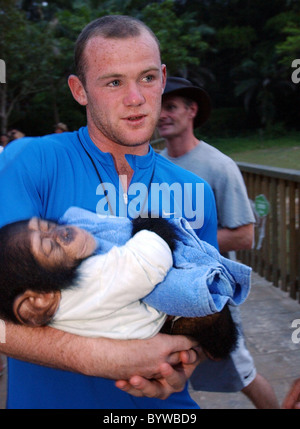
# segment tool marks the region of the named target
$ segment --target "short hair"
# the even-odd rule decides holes
[[[16,297],[28,290],[45,293],[55,291],[59,291],[68,287],[73,283],[76,278],[76,274],[77,266],[71,268],[62,266],[56,267],[52,270],[42,266],[37,262],[32,253],[28,227],[29,220],[26,220],[12,223],[0,228],[0,317],[18,324],[18,321],[13,312],[13,304]]]
[[[86,61],[84,57],[84,51],[87,43],[91,38],[99,36],[109,39],[122,39],[140,36],[143,30],[146,30],[153,38],[156,42],[160,53],[160,45],[158,39],[150,28],[144,23],[136,18],[125,15],[107,15],[90,22],[82,31],[78,37],[75,44],[74,58],[75,68],[75,72],[84,85],[85,83],[85,77]]]

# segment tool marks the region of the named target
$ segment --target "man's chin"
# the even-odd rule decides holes
[[[123,147],[132,148],[140,147],[144,145],[148,145],[150,141],[150,139],[145,140],[147,141],[132,141],[128,142],[123,140],[121,141],[117,141],[116,143],[121,146]]]
[[[165,138],[169,137],[172,133],[172,130],[170,126],[161,126],[163,127],[158,127],[158,130],[160,137]]]
[[[134,133],[134,131],[132,131],[128,136],[124,135],[119,138],[116,142],[117,143],[122,146],[128,147],[132,147],[132,148],[141,146],[149,144],[151,138],[153,134],[147,133]]]

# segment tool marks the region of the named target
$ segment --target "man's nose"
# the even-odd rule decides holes
[[[139,84],[129,84],[127,92],[124,98],[124,104],[127,106],[137,106],[141,105],[145,103],[145,99],[142,93],[141,88],[137,85]]]
[[[162,120],[167,118],[167,110],[162,106],[159,120]]]

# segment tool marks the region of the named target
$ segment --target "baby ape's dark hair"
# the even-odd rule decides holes
[[[228,305],[225,305],[221,311],[212,315],[204,317],[183,317],[176,320],[168,319],[161,331],[162,333],[191,336],[197,340],[203,349],[204,352],[211,358],[217,360],[227,358],[232,351],[236,348],[239,335],[237,327],[231,315]]]
[[[28,225],[29,220],[12,223],[0,228],[0,317],[4,319],[15,323],[19,323],[13,312],[13,304],[16,297],[29,289],[38,292],[44,293],[63,290],[72,284],[76,277],[77,266],[70,268],[62,266],[52,270],[43,267],[37,262],[32,253],[30,245]]]
[[[176,241],[180,240],[176,231],[174,227],[170,224],[168,220],[164,218],[150,218],[152,217],[144,218],[139,217],[132,220],[132,236],[138,232],[144,229],[151,231],[155,233],[165,240],[173,253],[176,247]]]

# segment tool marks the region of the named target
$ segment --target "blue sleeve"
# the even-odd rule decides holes
[[[0,226],[19,220],[41,215],[42,210],[40,186],[41,182],[41,160],[37,151],[34,146],[33,139],[22,139],[22,142],[11,143],[11,146],[4,150],[0,160]]]
[[[204,183],[204,222],[202,227],[198,229],[194,229],[195,232],[200,239],[208,243],[214,247],[219,250],[217,239],[217,216],[215,198],[212,190],[210,186],[205,181]]]

